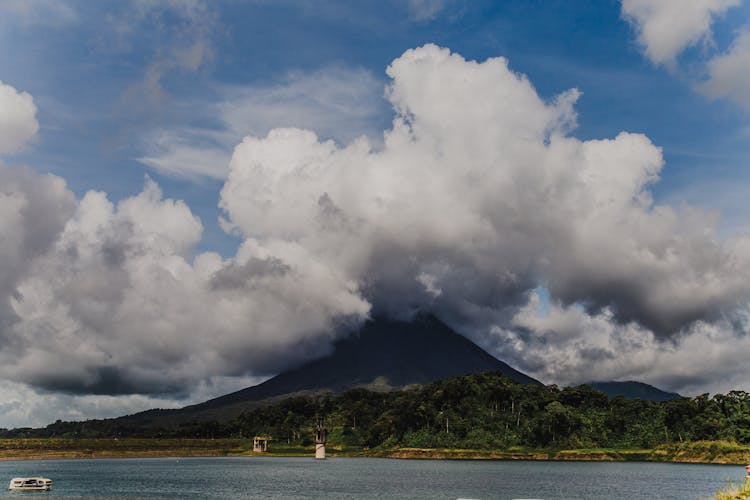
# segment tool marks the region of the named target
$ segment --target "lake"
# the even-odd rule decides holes
[[[730,480],[737,483],[744,479],[745,471],[743,466],[646,463],[414,460],[363,458],[330,458],[324,461],[295,457],[231,457],[227,458],[184,458],[9,461],[0,463],[1,496],[61,498],[223,498],[356,498],[453,499],[460,498],[503,499],[526,498],[553,499],[709,499]],[[46,476],[54,481],[52,492],[27,493],[7,492],[7,484],[13,476]]]

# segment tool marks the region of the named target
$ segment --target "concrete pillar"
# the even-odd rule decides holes
[[[327,436],[327,430],[324,428],[318,428],[316,431],[316,437],[315,458],[321,460],[326,458],[325,449],[326,440]]]

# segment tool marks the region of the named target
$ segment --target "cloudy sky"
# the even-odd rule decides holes
[[[688,395],[750,388],[750,19],[749,0],[470,1],[432,0],[354,2],[147,0],[119,2],[0,0],[0,427],[44,425],[54,420],[114,416],[154,407],[177,407],[242,388],[327,351],[331,342],[373,315],[407,318],[416,311],[430,311],[504,361],[546,383],[572,384],[593,380],[639,380]]]

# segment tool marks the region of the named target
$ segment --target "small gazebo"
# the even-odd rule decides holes
[[[253,452],[267,452],[268,448],[268,442],[272,439],[267,436],[255,436],[253,440]]]

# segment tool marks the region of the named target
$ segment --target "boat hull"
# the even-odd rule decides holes
[[[15,478],[10,481],[8,489],[10,491],[50,491],[52,487],[52,482],[50,479],[38,477],[39,478]]]

